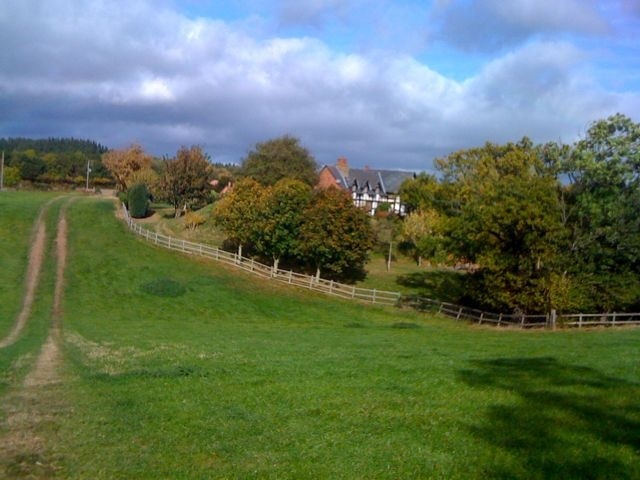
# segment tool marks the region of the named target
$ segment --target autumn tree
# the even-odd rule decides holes
[[[263,185],[273,185],[278,181],[284,178],[296,179],[311,186],[315,185],[317,181],[317,165],[315,159],[307,149],[301,145],[297,138],[287,135],[256,144],[255,148],[248,153],[247,157],[242,160],[241,174],[246,177],[251,177]]]
[[[298,248],[300,231],[304,218],[305,211],[311,199],[312,193],[311,188],[306,184],[298,180],[285,178],[280,180],[264,193],[264,201],[261,203],[256,235],[256,247],[260,253],[272,259],[274,271],[278,269],[279,260],[284,257],[293,257]]]
[[[519,310],[530,312],[545,312],[557,306],[552,303],[559,298],[553,290],[559,283],[560,269],[564,230],[561,218],[562,214],[558,197],[558,182],[554,175],[549,175],[528,138],[519,143],[503,145],[487,144],[483,147],[456,152],[437,162],[446,183],[456,192],[456,200],[447,234],[452,253],[478,264],[479,268],[470,278],[466,295],[480,305],[493,308]]]
[[[212,213],[212,219],[224,232],[228,238],[238,246],[238,256],[242,256],[243,246],[255,243],[260,223],[260,218],[265,196],[269,191],[251,178],[246,178],[237,182],[231,191],[220,199],[214,206]]]
[[[112,175],[116,181],[117,188],[121,191],[126,191],[131,184],[130,177],[136,172],[150,168],[152,160],[152,157],[146,153],[140,145],[133,143],[130,147],[123,149],[110,150],[103,154],[102,158],[102,162]]]
[[[424,210],[416,210],[408,214],[403,220],[400,232],[400,246],[403,251],[411,255],[419,266],[421,266],[423,258],[436,261],[443,260],[445,247],[445,233],[446,231],[445,220],[439,212],[433,208],[429,208]]]
[[[186,211],[192,208],[206,204],[212,188],[209,183],[212,168],[207,155],[197,145],[189,148],[181,147],[173,159],[165,161],[165,168],[159,183],[162,197],[169,201],[174,208],[175,216],[179,217],[181,210]]]
[[[354,278],[364,273],[364,266],[368,258],[368,254],[373,246],[373,235],[368,215],[361,209],[355,207],[348,193],[336,188],[329,188],[315,191],[312,199],[302,215],[304,219],[300,229],[299,253],[304,258],[316,269],[316,277],[320,277],[321,272],[326,273],[329,278],[344,279]]]

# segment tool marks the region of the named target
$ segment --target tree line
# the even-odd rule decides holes
[[[422,257],[441,264],[466,262],[471,270],[466,279],[464,301],[484,308],[539,313],[555,309],[559,311],[627,311],[640,310],[640,125],[623,115],[617,114],[591,124],[584,137],[570,146],[553,142],[535,146],[529,139],[503,145],[488,143],[481,147],[458,151],[436,161],[437,176],[423,175],[404,184],[400,193],[411,209],[399,232],[406,249],[419,261]]]
[[[113,181],[109,172],[102,163],[102,156],[108,149],[95,141],[70,138],[31,139],[18,137],[17,138],[0,138],[0,151],[5,152],[4,186],[13,187],[25,182],[33,186],[57,184],[62,185],[84,185],[86,180],[87,162],[91,163],[92,184],[103,185],[111,185]]]
[[[290,268],[314,273],[318,276],[349,281],[362,277],[373,239],[370,220],[365,212],[355,207],[347,193],[336,189],[326,191],[313,189],[317,181],[317,164],[310,152],[294,137],[284,136],[256,144],[239,166],[214,164],[199,146],[181,147],[174,157],[158,160],[145,153],[141,146],[135,145],[119,150],[112,150],[103,155],[103,162],[112,174],[133,217],[144,217],[148,212],[150,199],[167,202],[173,206],[176,218],[184,214],[186,226],[193,227],[205,221],[196,210],[216,200],[210,219],[226,234],[225,245],[243,255],[250,255],[272,263],[275,269],[283,264]],[[232,183],[234,187],[223,197],[219,193]]]

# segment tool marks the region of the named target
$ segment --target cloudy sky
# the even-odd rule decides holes
[[[115,148],[138,142],[155,155],[173,154],[182,145],[201,144],[216,162],[238,162],[257,142],[285,134],[298,136],[322,165],[345,155],[352,165],[423,170],[431,170],[433,158],[463,148],[491,142],[515,141],[526,135],[538,142],[553,140],[571,142],[583,135],[589,123],[619,111],[640,122],[640,0],[92,0],[0,0],[0,136],[89,138]]]

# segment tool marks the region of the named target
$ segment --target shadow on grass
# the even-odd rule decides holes
[[[472,369],[461,370],[458,377],[472,387],[502,390],[516,395],[515,403],[490,406],[481,422],[467,426],[474,436],[505,451],[515,462],[489,465],[489,478],[582,478],[609,478],[613,479],[640,478],[640,385],[605,375],[591,368],[563,364],[552,358],[511,358],[475,362]]]
[[[458,303],[462,297],[466,275],[465,273],[452,270],[441,270],[431,269],[398,276],[395,282],[400,285],[414,289],[417,295],[452,303]]]

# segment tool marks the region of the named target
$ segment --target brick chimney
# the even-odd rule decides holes
[[[349,175],[349,167],[347,159],[345,157],[341,157],[339,159],[338,157],[336,164],[336,168],[346,177],[350,176]]]

